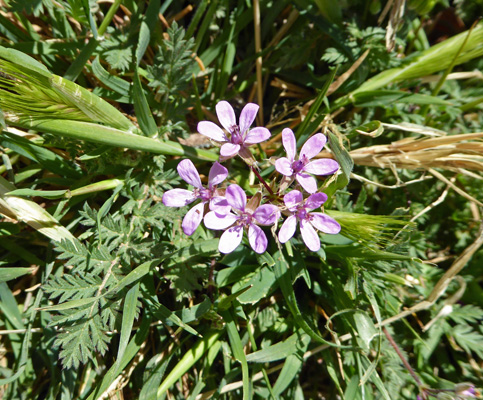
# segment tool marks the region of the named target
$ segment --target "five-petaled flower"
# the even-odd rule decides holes
[[[247,198],[243,189],[236,184],[231,184],[226,190],[226,199],[228,203],[233,209],[235,213],[225,213],[223,208],[214,208],[214,210],[207,213],[204,218],[204,223],[207,228],[215,230],[226,230],[221,236],[218,249],[221,253],[230,253],[238,247],[242,240],[244,228],[248,228],[248,237],[250,245],[254,251],[260,254],[266,251],[268,240],[263,230],[256,224],[267,226],[272,225],[280,218],[280,210],[275,206],[270,204],[258,205],[251,202],[247,206]]]
[[[238,125],[236,121],[235,113],[231,105],[226,101],[219,101],[216,106],[216,113],[220,123],[229,132],[229,138],[219,126],[209,121],[202,121],[198,123],[197,129],[199,133],[208,137],[218,142],[223,143],[220,150],[220,160],[222,161],[235,156],[238,154],[245,159],[249,159],[251,154],[247,147],[248,146],[266,141],[271,135],[269,129],[262,127],[256,127],[250,130],[249,129],[255,119],[259,106],[253,103],[247,103],[241,112]]]
[[[296,142],[295,137],[291,129],[285,128],[282,132],[282,142],[288,157],[281,157],[276,162],[275,167],[278,172],[288,177],[295,178],[300,185],[309,193],[315,193],[317,190],[317,184],[316,179],[308,174],[321,175],[329,175],[334,173],[338,170],[339,166],[338,162],[328,158],[309,161],[320,152],[326,143],[326,139],[325,135],[318,133],[308,139],[302,147],[298,159],[296,159]]]
[[[279,232],[278,237],[280,242],[284,243],[291,239],[295,233],[297,222],[298,221],[300,225],[300,229],[303,241],[310,250],[314,252],[320,250],[320,239],[315,229],[322,231],[323,233],[336,234],[340,232],[341,228],[337,221],[323,213],[317,212],[308,212],[319,208],[327,199],[326,193],[316,193],[309,196],[304,202],[302,193],[296,189],[284,195],[284,203],[291,215],[284,222]]]
[[[192,235],[199,225],[203,217],[205,205],[210,202],[210,208],[212,208],[216,202],[216,207],[221,211],[225,206],[228,213],[230,209],[224,198],[220,196],[216,186],[225,180],[228,174],[228,170],[216,161],[209,171],[208,188],[204,188],[201,182],[200,176],[196,168],[191,160],[185,159],[178,164],[177,170],[182,179],[194,187],[193,191],[182,189],[173,189],[164,193],[162,200],[164,205],[171,207],[181,207],[189,204],[200,198],[202,202],[191,208],[185,216],[182,223],[182,228],[185,234],[189,236]]]

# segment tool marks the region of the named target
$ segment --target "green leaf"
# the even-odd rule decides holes
[[[308,323],[302,314],[298,306],[293,288],[292,281],[288,272],[288,264],[283,255],[280,251],[275,254],[275,273],[288,307],[298,327],[305,331],[313,340],[333,347],[353,349],[351,346],[341,346],[323,339],[322,337],[313,326],[314,325]]]
[[[221,331],[209,331],[203,335],[203,338],[199,340],[186,352],[182,358],[174,367],[159,387],[157,392],[158,398],[161,396],[174,384],[213,346],[218,342],[218,339],[221,334]]]
[[[280,395],[292,382],[298,373],[299,374],[304,364],[304,354],[308,348],[310,341],[310,337],[307,335],[301,335],[299,340],[295,346],[296,352],[288,356],[273,388],[273,391],[276,396]]]
[[[234,358],[240,362],[242,367],[243,396],[243,400],[247,400],[252,398],[249,371],[246,357],[239,333],[236,325],[232,315],[229,311],[224,311],[222,314],[224,320],[226,324],[226,328],[230,344]]]
[[[354,166],[354,162],[351,157],[349,153],[343,146],[341,142],[337,136],[330,132],[328,133],[330,146],[333,152],[336,159],[340,165],[343,173],[349,183],[351,173]]]
[[[384,128],[381,122],[379,121],[371,121],[355,128],[350,132],[353,134],[360,134],[369,136],[374,138],[379,136],[384,132]]]
[[[111,74],[103,68],[99,61],[98,55],[92,63],[92,71],[99,80],[103,84],[122,96],[129,97],[131,96],[131,87],[130,83],[122,79],[115,75]]]
[[[0,282],[4,282],[15,279],[19,277],[33,272],[35,268],[8,267],[10,268],[0,268]]]
[[[128,345],[129,339],[131,335],[132,327],[137,314],[137,306],[139,294],[139,282],[129,290],[125,297],[124,302],[121,328],[118,351],[116,360],[116,364],[121,364],[125,352]]]
[[[145,136],[151,137],[156,135],[158,131],[156,123],[149,108],[149,106],[138,74],[136,69],[133,78],[133,94],[134,106],[138,122],[141,129]]]
[[[355,312],[354,317],[355,325],[358,336],[361,339],[362,345],[361,347],[366,351],[369,351],[371,341],[379,334],[372,320],[366,313],[362,312]]]
[[[307,342],[308,335],[295,333],[285,340],[271,345],[270,346],[247,355],[246,358],[248,362],[262,363],[269,362],[277,361],[285,358],[297,351],[297,344],[302,341]]]
[[[430,105],[428,104],[446,106],[451,105],[451,103],[438,97],[422,94],[413,94],[413,93],[395,90],[375,90],[373,91],[368,91],[358,92],[351,97],[352,100],[356,106],[363,107],[386,107],[390,104],[402,103],[407,104]]]
[[[254,304],[263,298],[266,298],[270,292],[274,289],[274,285],[276,281],[276,278],[274,273],[270,268],[266,267],[260,267],[251,279],[247,282],[243,282],[239,284],[235,284],[233,287],[233,291],[237,291],[239,289],[240,285],[243,286],[247,285],[251,286],[249,289],[238,297],[238,301],[243,304]]]
[[[183,156],[192,156],[203,159],[214,161],[218,159],[217,155],[210,151],[183,146],[177,142],[167,141],[163,142],[158,140],[134,134],[124,131],[97,124],[82,121],[53,119],[47,120],[38,119],[33,121],[32,120],[10,121],[12,125],[19,126],[23,128],[46,132],[80,140],[104,144],[116,147],[123,147],[160,154]]]
[[[127,346],[122,359],[121,362],[114,363],[108,371],[103,376],[100,382],[92,391],[87,400],[97,400],[101,394],[103,394],[112,384],[119,375],[139,352],[139,350],[145,341],[150,331],[150,327],[151,319],[147,317],[144,317],[139,328]]]
[[[64,197],[68,190],[47,191],[27,189],[17,189],[10,192],[6,193],[6,196],[13,196],[36,197],[41,197],[49,199],[56,199]]]

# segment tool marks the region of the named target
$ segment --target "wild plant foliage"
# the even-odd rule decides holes
[[[483,25],[474,21],[482,5],[456,0],[453,8],[433,1],[382,2],[256,1],[21,1],[7,0],[0,15],[0,397],[7,399],[194,398],[293,399],[466,399],[480,397],[483,350],[483,289],[481,280],[483,136],[481,131]]]

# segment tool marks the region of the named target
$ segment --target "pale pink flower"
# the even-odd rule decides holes
[[[218,119],[221,124],[229,134],[229,136],[217,125],[210,121],[202,121],[198,123],[197,129],[199,133],[210,138],[215,141],[222,143],[220,151],[220,160],[225,160],[233,157],[239,154],[244,158],[248,158],[252,155],[247,148],[248,146],[266,141],[271,135],[269,129],[262,127],[256,127],[250,130],[250,127],[254,121],[259,108],[258,104],[250,103],[246,104],[241,112],[239,120],[239,124],[237,124],[234,109],[227,101],[219,101],[216,106],[216,112]]]
[[[250,245],[254,251],[260,254],[266,251],[268,243],[267,237],[263,231],[258,225],[262,225],[266,226],[273,225],[280,217],[280,212],[276,206],[269,204],[262,205],[253,210],[247,207],[247,198],[245,193],[241,187],[236,184],[231,184],[226,190],[226,200],[235,213],[228,213],[224,214],[224,209],[216,209],[207,213],[204,218],[205,226],[210,229],[217,230],[225,230],[220,239],[218,250],[222,253],[230,253],[238,247],[242,240],[243,236],[243,232],[246,228],[248,232],[248,237]]]
[[[296,189],[284,195],[284,202],[288,210],[291,214],[284,222],[279,232],[278,236],[280,243],[285,243],[294,236],[297,224],[299,221],[302,238],[307,247],[314,252],[320,250],[320,239],[316,231],[316,229],[324,233],[331,234],[336,234],[340,232],[341,228],[337,221],[323,213],[317,212],[308,212],[320,207],[327,199],[326,193],[316,193],[309,196],[304,202],[302,193]]]
[[[171,207],[183,207],[200,198],[201,202],[190,209],[183,219],[182,228],[185,234],[189,236],[192,235],[199,225],[203,217],[204,213],[205,204],[210,203],[210,210],[216,207],[221,208],[226,207],[228,213],[230,208],[223,197],[219,195],[216,186],[225,180],[228,174],[228,170],[223,166],[217,162],[214,163],[209,173],[208,184],[208,188],[204,188],[201,182],[200,175],[191,160],[185,159],[178,164],[177,170],[182,179],[195,188],[192,191],[183,189],[173,189],[164,193],[162,200],[164,205]]]
[[[288,157],[281,157],[275,162],[275,167],[278,172],[288,177],[295,178],[300,185],[309,193],[315,193],[317,190],[317,180],[309,174],[320,175],[329,175],[334,173],[338,170],[339,166],[338,162],[334,160],[326,158],[309,161],[314,157],[320,153],[326,142],[326,138],[323,134],[318,133],[308,139],[302,147],[298,159],[296,159],[297,148],[296,147],[296,140],[292,130],[286,127],[282,132],[282,142]]]

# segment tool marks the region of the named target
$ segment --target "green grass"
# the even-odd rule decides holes
[[[467,384],[482,387],[483,344],[483,306],[481,206],[483,146],[480,133],[483,121],[482,102],[483,26],[474,20],[483,10],[477,2],[424,2],[408,1],[391,52],[386,50],[386,29],[392,14],[381,16],[385,2],[271,1],[219,0],[114,2],[7,0],[0,17],[0,398],[9,399],[278,399],[415,399],[418,394],[429,399],[463,392]],[[239,115],[246,102],[262,103],[263,113],[255,123],[271,129],[269,141],[250,147],[253,159],[234,158],[222,163],[228,170],[227,184],[237,183],[252,198],[282,206],[287,187],[274,167],[276,159],[285,155],[280,132],[287,127],[294,131],[299,149],[310,136],[320,131],[329,138],[321,157],[334,157],[341,166],[339,174],[318,178],[318,188],[329,196],[323,210],[342,225],[340,235],[320,234],[321,249],[309,252],[299,232],[286,244],[280,244],[270,228],[263,228],[269,240],[266,253],[255,254],[246,238],[234,252],[224,255],[218,251],[220,232],[200,226],[192,236],[184,235],[181,224],[188,209],[163,206],[163,193],[174,188],[189,189],[175,168],[182,159],[191,158],[206,184],[211,166],[219,157],[219,146],[196,135],[199,120],[216,120],[215,105],[226,99]],[[459,23],[445,24],[441,15],[450,15]],[[262,48],[257,53],[255,37],[259,34]]]

